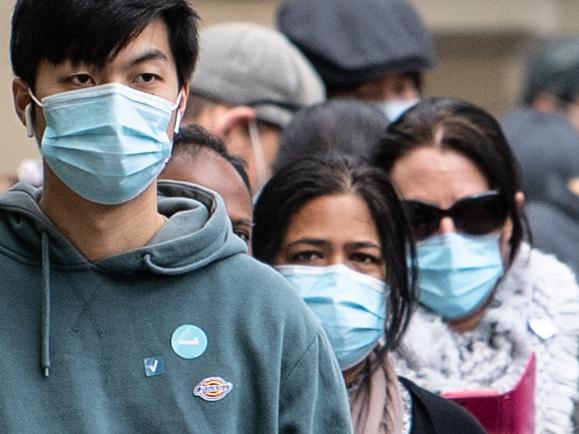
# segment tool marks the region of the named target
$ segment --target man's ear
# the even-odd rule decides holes
[[[182,87],[181,90],[181,98],[179,103],[178,110],[181,114],[181,118],[184,116],[188,101],[189,98],[190,86],[189,82],[185,82]]]
[[[16,113],[23,125],[28,126],[26,112],[25,114],[26,108],[32,101],[28,90],[28,86],[26,82],[20,78],[15,78],[12,83],[13,102]]]
[[[182,123],[183,118],[184,118],[188,100],[189,94],[189,82],[185,82],[183,86],[179,92],[179,99],[175,119],[174,134],[178,133]]]
[[[221,112],[215,123],[215,129],[214,134],[225,139],[234,128],[244,126],[250,121],[256,119],[256,111],[254,108],[247,106],[237,106],[235,107],[231,107]]]

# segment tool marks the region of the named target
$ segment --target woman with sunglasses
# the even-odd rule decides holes
[[[415,298],[414,279],[406,259],[415,257],[409,226],[396,194],[386,176],[379,170],[351,157],[337,156],[325,159],[311,158],[293,162],[283,168],[266,184],[255,206],[253,249],[256,258],[273,266],[292,284],[323,325],[341,368],[350,397],[354,429],[357,434],[483,433],[476,421],[459,407],[418,387],[406,379],[397,379],[388,353],[395,349],[407,325]]]
[[[570,418],[577,392],[577,341],[579,329],[579,289],[569,268],[553,258],[531,248],[525,241],[524,201],[516,162],[499,126],[492,116],[472,104],[452,99],[429,99],[418,104],[389,126],[377,152],[376,164],[388,174],[403,198],[415,236],[417,252],[419,299],[421,306],[414,315],[402,345],[400,371],[431,391],[491,389],[506,393],[516,385],[533,353],[536,358],[535,433],[558,433],[571,432]]]

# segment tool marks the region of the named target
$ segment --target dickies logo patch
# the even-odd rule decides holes
[[[198,384],[195,387],[193,391],[193,395],[210,402],[218,401],[226,397],[230,393],[233,388],[233,384],[224,380],[222,377],[209,377],[204,379]]]

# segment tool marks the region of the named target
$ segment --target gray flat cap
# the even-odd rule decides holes
[[[191,82],[191,92],[211,100],[233,105],[246,105],[254,107],[257,113],[257,118],[283,127],[289,122],[296,111],[302,108],[325,100],[325,91],[322,81],[313,67],[301,52],[280,32],[258,24],[237,22],[212,26],[201,32],[201,48],[199,60]]]
[[[524,103],[531,104],[536,97],[542,94],[554,95],[565,101],[570,102],[579,96],[579,38],[560,38],[547,41],[537,50],[527,63],[526,80],[523,92],[524,98]]]
[[[277,19],[278,27],[297,47],[301,49],[316,68],[324,81],[330,87],[351,87],[379,78],[389,72],[420,71],[431,67],[434,62],[434,50],[431,36],[414,8],[405,0],[284,0],[280,6]]]

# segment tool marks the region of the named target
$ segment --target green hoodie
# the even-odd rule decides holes
[[[245,246],[232,232],[220,197],[189,185],[169,182],[159,185],[159,211],[170,219],[148,246],[91,263],[57,230],[37,206],[41,191],[20,184],[0,198],[0,432],[5,433],[344,433],[351,432],[347,399],[342,377],[326,337],[301,300],[275,272],[244,254]],[[182,325],[192,325],[197,333],[183,340],[173,332]],[[200,356],[183,359],[184,354],[190,344]]]

